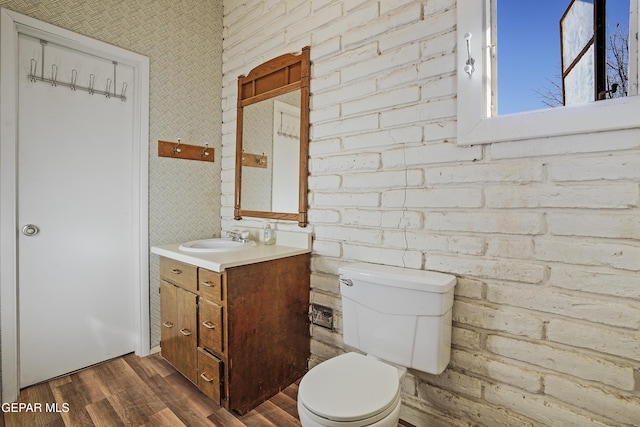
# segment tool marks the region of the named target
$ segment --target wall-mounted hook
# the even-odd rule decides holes
[[[464,36],[466,42],[467,54],[467,60],[465,64],[464,71],[465,72],[471,77],[475,70],[475,61],[473,57],[471,55],[471,47],[470,43],[472,36],[471,32],[466,32]]]
[[[205,143],[205,147],[201,150],[200,155],[200,157],[204,157],[203,158],[209,155],[209,152],[207,151],[208,147],[208,143]]]
[[[266,158],[264,152],[263,152],[261,156],[256,159],[257,164],[260,165],[265,165],[266,163]]]
[[[177,140],[178,142],[176,146],[172,149],[173,154],[177,154],[181,152],[182,151],[180,147],[181,142],[181,138],[178,138]]]

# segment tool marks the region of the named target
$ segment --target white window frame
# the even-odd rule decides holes
[[[457,44],[458,48],[457,81],[458,91],[457,144],[468,145],[528,139],[640,127],[640,96],[638,96],[638,73],[639,65],[638,45],[640,0],[632,0],[629,29],[630,34],[629,59],[629,96],[584,104],[568,106],[497,116],[492,113],[492,94],[495,87],[495,71],[492,67],[493,40],[495,36],[495,28],[492,24],[492,0],[457,0]],[[471,33],[470,46],[471,55],[475,61],[475,71],[470,75],[463,71],[468,58],[466,33]]]

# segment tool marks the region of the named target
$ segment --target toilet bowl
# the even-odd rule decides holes
[[[298,389],[298,411],[301,423],[305,427],[396,427],[399,420],[401,404],[400,393],[400,379],[407,372],[373,358],[356,353],[346,353],[319,364],[303,377]]]

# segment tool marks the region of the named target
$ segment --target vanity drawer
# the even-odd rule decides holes
[[[199,321],[198,328],[200,341],[199,342],[200,346],[212,352],[220,354],[224,350],[223,343],[222,312],[223,308],[219,305],[213,302],[207,300],[202,297],[199,300]]]
[[[160,257],[160,275],[162,279],[179,286],[194,293],[197,292],[197,267],[168,258],[164,257]]]
[[[223,299],[222,286],[222,274],[201,268],[199,270],[199,290],[201,296],[211,301],[221,304]]]
[[[198,348],[198,372],[197,385],[200,390],[218,404],[221,404],[222,390],[222,383],[221,379],[222,375],[223,362],[214,356],[200,348]]]

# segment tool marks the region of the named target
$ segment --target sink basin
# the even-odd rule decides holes
[[[227,238],[213,238],[211,239],[205,239],[192,241],[181,244],[179,248],[180,250],[190,252],[223,252],[240,250],[255,246],[257,244],[252,241],[244,242],[234,241]]]

